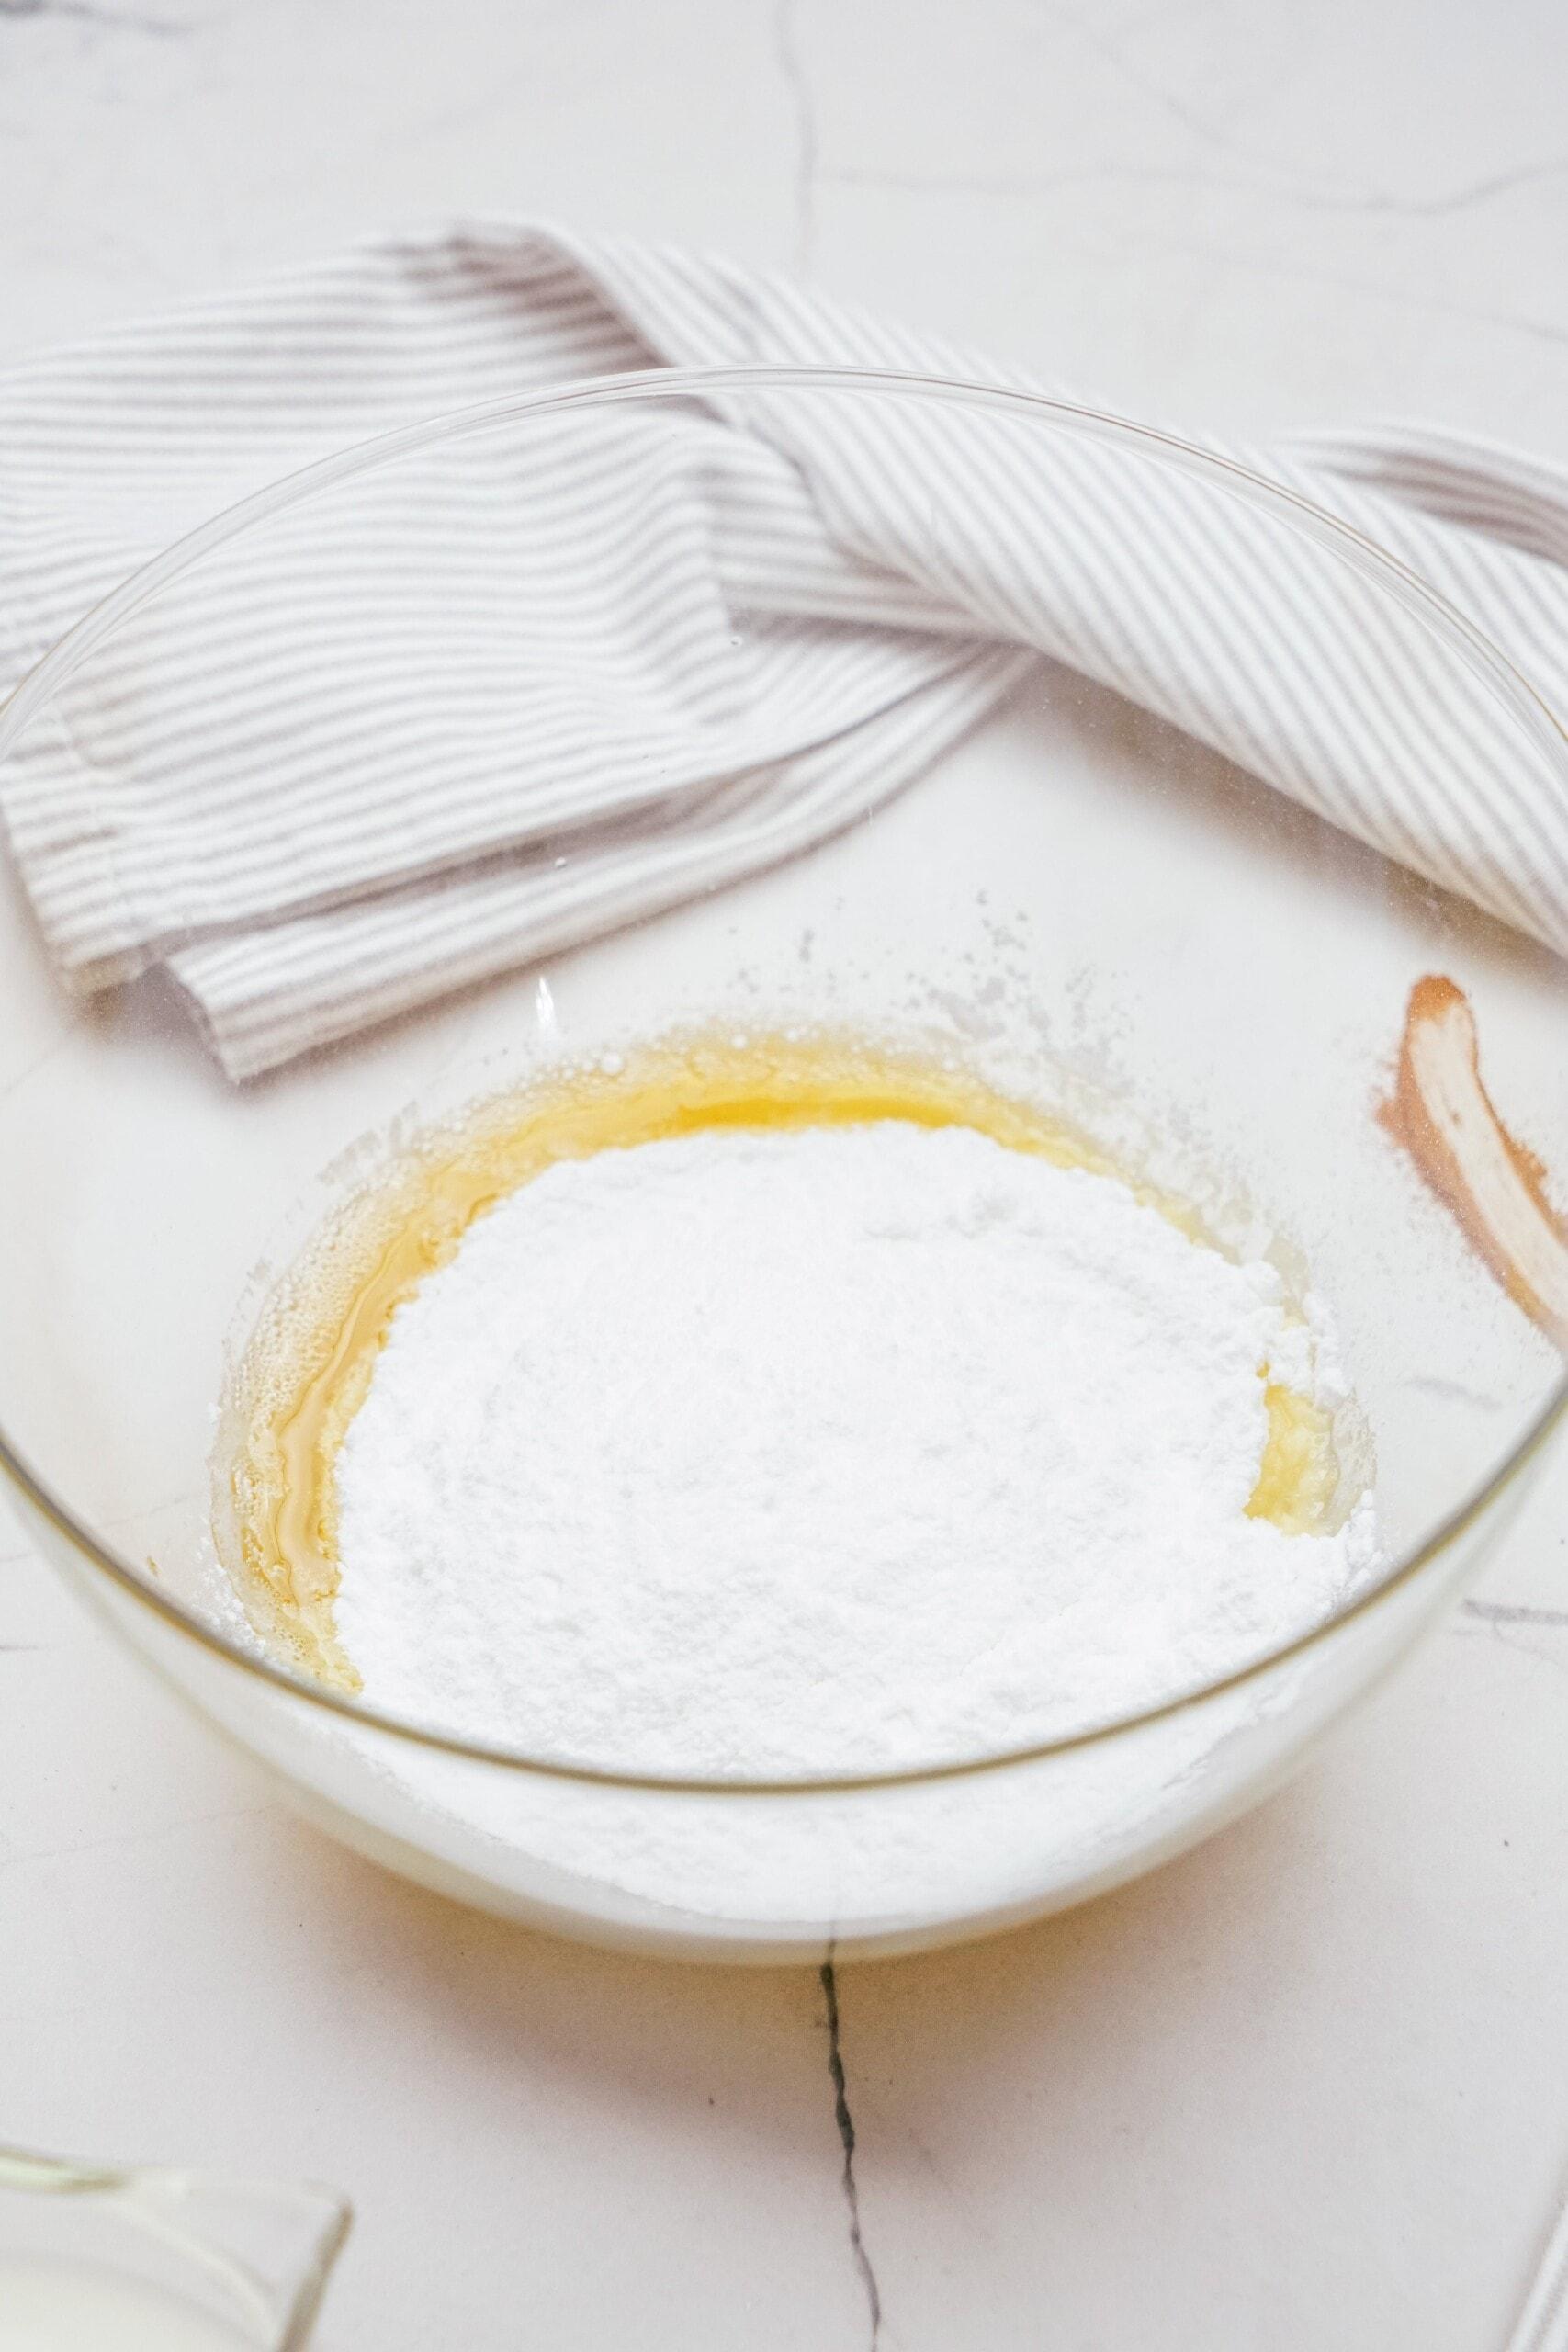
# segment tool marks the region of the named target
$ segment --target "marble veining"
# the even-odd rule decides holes
[[[321,2331],[325,2352],[513,2352],[518,2343],[818,2352],[1379,2352],[1500,2345],[1568,2177],[1568,1888],[1561,1787],[1568,1642],[1568,1455],[1560,1448],[1475,1593],[1405,1672],[1272,1804],[1152,1880],[990,1946],[896,1963],[741,1975],[579,1952],[459,1911],[340,1853],[279,1806],[258,1774],[142,1677],[0,1521],[0,2011],[8,2134],[71,2151],[319,2175],[349,2189],[360,2215]],[[1568,20],[1546,2],[1486,13],[1447,0],[1221,6],[1218,0],[834,0],[576,1],[422,0],[0,0],[0,361],[396,223],[450,211],[529,215],[697,243],[815,280],[1131,411],[1258,441],[1292,426],[1417,413],[1568,458],[1567,161],[1560,125]],[[0,1079],[0,1135],[70,1070],[73,1014]],[[432,1057],[462,1050],[458,1012]]]

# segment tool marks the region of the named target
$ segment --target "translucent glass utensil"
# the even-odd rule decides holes
[[[0,2352],[299,2352],[309,2342],[331,2270],[351,2224],[352,2208],[339,2193],[320,2185],[237,2179],[178,2167],[94,2165],[0,2148]]]

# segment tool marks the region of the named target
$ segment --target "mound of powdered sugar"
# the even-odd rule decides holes
[[[633,1769],[748,1773],[866,1770],[1005,1747],[1146,1703],[1221,1674],[1317,1622],[1376,1561],[1370,1501],[1337,1533],[1290,1535],[1246,1512],[1265,1443],[1264,1364],[1302,1388],[1333,1393],[1319,1341],[1290,1312],[1277,1272],[1194,1243],[1116,1181],[1008,1149],[973,1131],[887,1122],[793,1131],[714,1131],[559,1163],[497,1204],[400,1310],[338,1457],[340,1631],[371,1702],[477,1738]]]

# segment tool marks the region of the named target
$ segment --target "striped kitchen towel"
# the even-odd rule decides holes
[[[1364,842],[1568,954],[1568,801],[1562,763],[1496,723],[1488,684],[1336,557],[1187,475],[1008,413],[881,395],[713,390],[697,397],[549,411],[519,428],[440,442],[296,506],[216,552],[130,616],[0,758],[0,814],[46,943],[69,985],[89,991],[163,965],[187,994],[227,1072],[240,1080],[439,995],[718,886],[822,839],[898,790],[1046,659],[1098,680],[1174,722]],[[841,366],[1027,385],[989,364],[714,260],[525,227],[480,225],[385,243],[193,311],[33,361],[0,382],[0,684],[9,686],[77,616],[168,541],[272,480],[409,421],[616,372],[694,368]],[[1400,558],[1488,633],[1558,711],[1568,710],[1568,475],[1455,435],[1408,431],[1303,439],[1249,461]]]

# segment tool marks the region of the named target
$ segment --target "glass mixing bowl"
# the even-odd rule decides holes
[[[760,1961],[913,1948],[998,1927],[1077,1900],[1170,1856],[1260,1797],[1415,1639],[1495,1544],[1565,1401],[1562,1360],[1485,1271],[1376,1121],[1414,980],[1441,971],[1469,992],[1500,1111],[1553,1168],[1568,1168],[1568,970],[1542,949],[1373,853],[1104,687],[1041,660],[987,721],[864,821],[730,887],[367,1030],[242,1087],[221,1078],[176,989],[156,976],[73,1005],[53,980],[13,880],[0,938],[0,1447],[25,1522],[97,1618],[218,1729],[264,1764],[301,1810],[354,1847],[459,1898],[566,1933],[669,1953]],[[543,1067],[716,1016],[750,1032],[817,1023],[912,1039],[1048,1106],[1201,1205],[1224,1231],[1277,1236],[1335,1306],[1392,1566],[1379,1585],[1288,1649],[1122,1722],[1064,1721],[1025,1752],[978,1754],[877,1779],[697,1783],[595,1767],[468,1743],[460,1725],[398,1722],[293,1675],[248,1637],[214,1562],[209,1497],[214,1398],[267,1283],[332,1204],[414,1126]],[[25,761],[66,730],[96,775],[124,778],[143,721],[190,708],[221,734],[227,673],[264,621],[276,662],[276,718],[254,775],[384,742],[389,723],[460,725],[478,762],[504,749],[520,652],[489,627],[500,564],[527,562],[526,497],[573,433],[615,445],[654,420],[741,419],[778,443],[855,413],[916,502],[940,497],[942,436],[982,435],[1021,492],[1089,478],[1124,503],[1157,477],[1185,481],[1188,514],[1218,549],[1284,562],[1401,677],[1453,690],[1492,758],[1546,771],[1543,790],[1568,793],[1568,745],[1510,666],[1395,562],[1292,493],[1171,437],[1056,402],[981,388],[818,371],[747,370],[618,379],[437,419],[306,469],[186,537],[96,608],[26,679],[0,720],[0,753]],[[592,527],[626,527],[629,561],[661,563],[678,520],[656,505],[619,517],[608,465]],[[1258,675],[1297,605],[1251,612],[1216,655]],[[1180,591],[1156,548],[1126,558],[1126,591],[1149,609]],[[367,579],[378,582],[341,633],[322,625],[321,581]],[[761,591],[741,576],[727,583],[739,681]],[[236,623],[227,633],[186,626],[221,598]],[[421,569],[434,518],[445,570]]]

